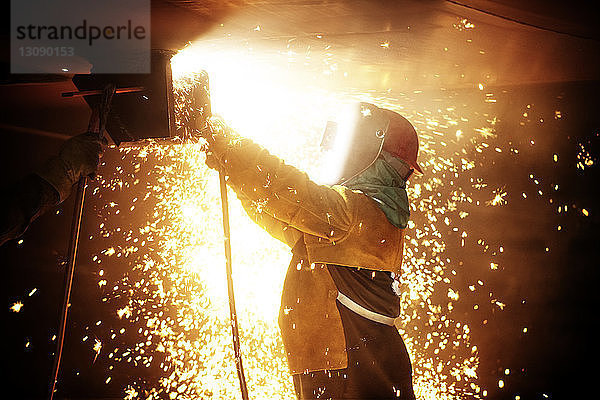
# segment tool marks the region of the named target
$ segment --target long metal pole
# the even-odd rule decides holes
[[[71,229],[71,235],[68,256],[68,260],[66,274],[66,284],[63,301],[63,306],[60,318],[59,331],[57,339],[57,345],[53,368],[51,385],[49,397],[52,400],[55,392],[56,388],[62,355],[68,312],[70,305],[70,298],[76,260],[78,247],[78,243],[86,189],[87,185],[87,176],[80,179],[77,186],[76,199]]]
[[[230,232],[228,204],[227,189],[224,172],[219,172],[220,188],[222,208],[224,236],[224,241],[226,264],[227,287],[228,291],[231,324],[233,337],[233,341],[235,361],[236,368],[243,400],[248,400],[248,391],[243,368],[237,316],[235,304],[235,300],[232,273],[232,261],[230,237]]]
[[[230,237],[229,210],[225,175],[223,171],[219,171],[220,191],[221,198],[224,236],[224,241],[226,264],[226,273],[229,303],[230,313],[230,320],[232,331],[235,363],[243,400],[248,400],[248,391],[243,367],[238,323],[236,309],[232,273],[232,261]],[[209,82],[207,73],[203,71],[201,75],[201,81],[197,83],[192,92],[193,125],[193,129],[200,131],[208,127],[207,123],[208,119],[212,114],[211,109]]]
[[[53,400],[59,373],[62,356],[68,316],[72,286],[77,254],[79,237],[88,177],[81,177],[78,183],[77,188],[74,212],[72,222],[66,274],[66,282],[57,340],[57,347],[54,362],[50,387],[49,399]],[[92,111],[92,115],[88,125],[88,132],[96,133],[101,140],[102,138],[112,98],[115,92],[115,85],[109,84],[104,88],[101,100],[98,107]]]

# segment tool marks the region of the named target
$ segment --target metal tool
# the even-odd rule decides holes
[[[248,391],[243,367],[239,331],[235,301],[232,273],[232,259],[230,237],[229,210],[227,193],[226,178],[224,171],[220,170],[219,173],[220,191],[222,207],[224,238],[224,244],[226,263],[226,274],[232,332],[235,363],[243,400],[248,400]],[[194,124],[193,128],[201,131],[208,128],[207,122],[211,115],[210,95],[208,75],[203,71],[200,75],[200,83],[197,83],[193,90],[192,97],[192,103]]]
[[[64,92],[60,94],[63,97],[79,97],[93,95],[99,95],[103,94],[103,90],[81,90],[79,91]],[[131,93],[144,91],[146,89],[140,86],[138,87],[134,87],[118,88],[115,90],[115,94]]]
[[[52,378],[50,388],[49,399],[52,400],[56,389],[62,356],[64,341],[66,330],[72,285],[77,254],[80,229],[85,197],[85,193],[88,181],[88,177],[82,177],[78,183],[77,188],[74,212],[72,221],[71,232],[66,273],[66,281],[58,335],[57,340],[57,346],[52,373]],[[102,92],[102,97],[97,107],[93,109],[91,117],[88,126],[88,132],[96,134],[102,139],[107,117],[110,109],[110,104],[115,91],[115,85],[109,83]]]

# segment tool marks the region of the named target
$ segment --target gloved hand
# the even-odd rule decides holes
[[[224,121],[221,117],[214,116],[209,119],[207,124],[207,128],[199,132],[200,136],[204,138],[207,142],[207,144],[203,150],[206,152],[206,160],[205,162],[208,167],[218,170],[222,170],[224,166],[223,161],[217,155],[219,148],[233,137],[236,136],[234,132]]]
[[[107,142],[106,138],[100,139],[96,133],[91,133],[87,132],[71,138],[64,143],[59,152],[58,156],[50,158],[46,163],[43,170],[38,172],[39,175],[53,186],[59,194],[60,202],[64,201],[69,195],[73,185],[83,177],[90,176],[96,172]]]

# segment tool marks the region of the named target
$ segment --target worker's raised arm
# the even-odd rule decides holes
[[[238,191],[237,195],[244,209],[249,217],[257,224],[267,231],[270,235],[286,244],[292,248],[296,243],[302,237],[302,233],[297,229],[274,217],[261,207],[263,206],[258,202],[253,201]]]
[[[61,147],[59,154],[47,160],[42,169],[35,174],[31,174],[20,181],[8,186],[0,188],[0,245],[9,240],[17,238],[23,234],[33,220],[51,208],[65,200],[70,194],[73,186],[80,178],[95,173],[106,144],[105,139],[100,139],[96,134],[84,133],[68,139]]]
[[[309,179],[308,175],[292,166],[288,165],[259,145],[248,139],[243,138],[217,124],[209,141],[209,157],[216,168],[222,168],[228,177],[228,181],[238,194],[259,205],[265,213],[286,225],[308,234],[334,242],[343,239],[353,224],[356,202],[352,200],[363,196],[344,187],[319,185]]]

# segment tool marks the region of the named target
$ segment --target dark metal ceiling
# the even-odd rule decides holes
[[[600,38],[594,19],[596,15],[585,2],[530,1],[502,0],[425,1],[409,0],[389,1],[329,0],[274,0],[256,1],[154,0],[152,4],[152,44],[154,48],[179,49],[192,41],[212,41],[215,45],[243,43],[268,52],[291,48],[300,52],[309,49],[312,57],[325,57],[331,52],[337,63],[354,74],[362,88],[391,88],[404,90],[418,88],[450,88],[472,87],[480,82],[495,86],[518,85],[534,83],[595,80],[599,79],[600,51]],[[73,126],[84,126],[89,114],[83,102],[64,102],[59,92],[73,90],[69,76],[5,75],[0,90],[0,96],[5,114],[0,123],[4,126],[11,125],[72,134],[77,131],[67,125],[57,126],[55,115],[69,115]],[[7,71],[8,61],[5,56],[4,65]],[[31,113],[41,116],[32,120]],[[4,36],[4,49],[9,44]]]

